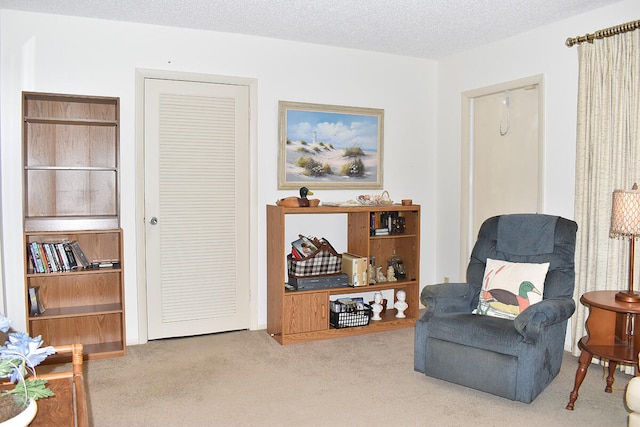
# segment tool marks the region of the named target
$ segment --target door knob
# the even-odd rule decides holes
[[[151,225],[155,225],[159,222],[158,221],[157,217],[152,217],[149,222]]]

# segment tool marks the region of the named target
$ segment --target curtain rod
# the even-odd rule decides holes
[[[583,36],[579,36],[572,38],[567,38],[565,45],[569,47],[586,42],[592,43],[594,39],[600,39],[627,32],[635,30],[640,28],[640,20],[637,20],[596,31],[594,34],[586,34]]]

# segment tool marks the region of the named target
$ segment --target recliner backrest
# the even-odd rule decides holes
[[[474,246],[467,270],[467,280],[479,293],[482,283],[487,258],[523,263],[551,263],[546,277],[543,298],[572,298],[575,282],[574,258],[577,224],[573,221],[560,217],[541,214],[512,214],[492,217],[486,220],[480,228],[477,241]],[[549,242],[553,238],[553,245]]]

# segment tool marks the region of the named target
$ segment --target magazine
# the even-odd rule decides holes
[[[304,236],[300,236],[300,238],[292,242],[292,246],[298,253],[302,257],[307,257],[313,255],[319,248],[308,238]]]

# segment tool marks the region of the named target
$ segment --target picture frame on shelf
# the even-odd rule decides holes
[[[296,189],[305,186],[315,189],[383,189],[383,150],[384,110],[380,109],[279,101],[279,143],[278,166],[278,189]]]
[[[40,286],[28,287],[29,296],[30,314],[32,316],[37,316],[43,314],[45,311],[44,303],[43,305],[40,294]]]

